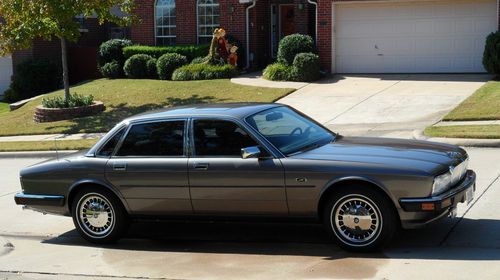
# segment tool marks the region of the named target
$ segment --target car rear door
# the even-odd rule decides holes
[[[235,215],[282,215],[288,213],[284,180],[284,170],[280,160],[272,157],[269,153],[266,157],[243,159],[241,155],[241,148],[256,146],[260,144],[236,121],[212,118],[195,118],[191,121],[190,140],[192,153],[188,161],[190,187],[193,209],[196,214]],[[268,153],[261,145],[264,154]]]
[[[167,120],[142,122],[131,124],[126,135],[106,165],[106,177],[122,194],[134,214],[150,214],[167,215],[192,214],[192,208],[190,200],[187,169],[186,134],[186,119],[171,119]]]

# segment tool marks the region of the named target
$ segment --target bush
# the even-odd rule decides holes
[[[291,74],[290,79],[295,81],[304,82],[310,82],[318,80],[321,77],[320,68],[319,56],[315,54],[311,53],[301,53],[296,55],[294,60]]]
[[[206,57],[197,57],[193,59],[190,64],[200,64],[205,62],[206,61]]]
[[[169,53],[162,56],[158,59],[156,67],[157,67],[157,73],[159,78],[163,80],[170,80],[172,77],[173,72],[178,68],[186,64],[187,64],[188,61],[186,57],[182,55],[173,53]]]
[[[221,66],[206,64],[189,64],[179,68],[175,70],[172,76],[172,80],[179,81],[200,80],[219,79],[232,78],[236,73],[236,68],[233,66],[228,64]]]
[[[156,75],[156,59],[148,55],[142,54],[138,54],[131,57],[126,61],[123,69],[127,77],[140,79],[147,78],[154,78]]]
[[[53,91],[59,88],[61,77],[59,67],[54,63],[49,61],[37,59],[38,60],[27,60],[17,65],[15,69],[15,74],[12,78],[10,89],[6,92],[5,99],[8,102],[14,102],[32,97],[49,92]]]
[[[125,58],[123,54],[123,48],[132,45],[132,43],[130,40],[118,39],[113,39],[105,42],[100,45],[98,53],[98,63],[99,67],[101,67],[108,63],[110,63],[114,61],[118,63],[119,65],[123,65]]]
[[[102,76],[110,79],[114,79],[119,78],[123,76],[123,68],[117,61],[113,61],[103,65],[100,69]]]
[[[483,56],[483,65],[487,72],[496,76],[500,76],[500,31],[491,33],[487,38],[485,48]]]
[[[287,81],[291,79],[292,66],[288,66],[280,63],[274,63],[276,64],[271,64],[266,67],[263,72],[263,77],[268,80],[275,81]]]
[[[278,62],[287,65],[292,65],[296,55],[300,53],[306,53],[314,51],[314,42],[311,36],[299,34],[293,34],[285,37],[280,41],[278,50],[277,59]]]
[[[207,45],[195,45],[173,46],[146,46],[137,45],[123,48],[123,53],[125,58],[129,58],[137,54],[146,54],[151,56],[155,58],[158,58],[165,54],[170,53],[176,53],[187,57],[188,60],[191,60],[197,57],[203,57],[208,54],[209,46]]]
[[[50,98],[43,98],[42,101],[42,106],[46,108],[71,108],[78,107],[89,106],[93,104],[94,98],[92,95],[85,96],[74,93],[76,94],[71,94],[68,99],[69,100],[65,100],[63,96],[58,96]]]

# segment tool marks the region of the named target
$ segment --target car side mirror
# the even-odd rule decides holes
[[[258,158],[261,154],[261,151],[259,147],[257,146],[253,146],[251,147],[242,148],[241,151],[241,157],[244,159],[254,158]]]

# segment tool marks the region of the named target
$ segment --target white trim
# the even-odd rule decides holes
[[[173,38],[177,39],[177,25],[176,27],[177,19],[177,0],[174,0],[175,14],[175,25],[161,25],[160,28],[165,28],[163,27],[170,28],[175,27],[176,33],[175,31],[175,35],[158,35],[157,32],[159,27],[157,24],[157,5],[159,0],[156,0],[153,7],[154,11],[154,16],[153,21],[154,19],[154,32],[155,46],[159,45],[158,44],[158,38]]]
[[[201,0],[196,0],[196,7],[195,5],[196,13],[196,35],[197,33],[196,39],[196,43],[198,44],[200,43],[199,39],[201,38],[199,37],[206,38],[210,38],[214,35],[213,34],[205,35],[200,35],[200,27],[205,27],[216,26],[214,25],[200,25],[199,20],[199,7],[200,3],[198,2]],[[219,22],[217,28],[221,27],[220,26],[220,20],[221,14],[220,5],[220,1],[218,0],[214,0],[217,1],[217,4],[202,4],[206,7],[218,7],[219,9],[218,18],[219,16]],[[213,18],[213,13],[212,16]]]

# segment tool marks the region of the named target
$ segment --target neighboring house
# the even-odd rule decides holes
[[[9,88],[12,73],[13,69],[12,64],[12,59],[10,55],[4,57],[0,57],[0,100],[2,99],[4,91]]]
[[[262,67],[271,61],[276,54],[278,41],[284,36],[296,32],[317,36],[317,46],[324,68],[335,73],[397,73],[484,72],[481,62],[485,38],[489,33],[497,30],[499,25],[498,0],[422,0],[418,1],[396,0],[348,1],[332,0],[178,0],[137,0],[136,14],[141,18],[141,23],[131,27],[131,39],[137,43],[152,45],[185,44],[204,43],[209,41],[214,28],[221,26],[246,45],[247,27],[246,14],[249,10],[249,59],[253,67]]]

